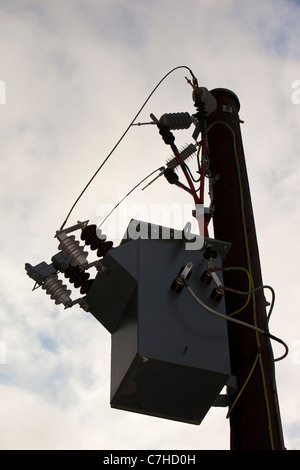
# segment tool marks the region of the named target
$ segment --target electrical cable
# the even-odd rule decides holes
[[[187,289],[189,293],[197,303],[209,312],[227,321],[230,321],[246,327],[255,331],[256,332],[266,336],[280,343],[285,347],[286,351],[282,356],[274,360],[277,361],[281,360],[287,356],[288,352],[288,346],[279,338],[271,334],[267,331],[260,328],[256,326],[232,317],[226,315],[221,313],[205,304],[195,293],[191,288],[185,279],[181,279]],[[256,288],[249,292],[250,294],[257,291],[267,286],[260,286]],[[243,292],[243,294],[248,294],[248,292],[246,293]]]
[[[182,160],[186,163],[187,160],[192,157],[193,154],[196,153],[197,149],[196,145],[192,144],[190,144],[183,147],[180,151],[180,155]],[[174,171],[179,165],[178,160],[174,157],[168,159],[166,165],[168,168],[172,168]]]
[[[182,281],[185,285],[187,289],[190,294],[198,304],[204,308],[209,312],[215,315],[228,321],[229,321],[248,327],[253,330],[262,334],[265,334],[265,330],[261,329],[254,325],[252,325],[238,319],[230,317],[215,310],[210,307],[203,302],[201,300],[194,292],[185,280]]]
[[[156,123],[160,134],[166,144],[170,146],[183,172],[187,182],[196,207],[204,204],[204,182],[206,171],[206,160],[207,142],[205,114],[205,105],[201,100],[197,107],[198,112],[195,116],[203,121],[201,126],[202,138],[200,147],[202,151],[201,169],[199,163],[199,151],[197,156],[200,179],[199,197],[197,193],[194,182],[198,182],[193,177],[188,166],[184,162],[175,144],[175,138],[170,129],[178,129],[190,127],[191,121],[189,114],[187,121],[184,116],[189,113],[180,113],[166,114],[159,120],[152,114],[150,114],[151,119]],[[208,234],[207,224],[205,218],[200,219],[196,216],[198,222],[200,235],[203,232],[206,238]],[[194,81],[193,89],[195,90],[197,86]],[[180,186],[178,182],[176,186]],[[163,117],[167,118],[164,121]]]
[[[245,291],[240,291],[232,288],[226,287],[226,289],[225,290],[233,292],[241,295],[245,295],[249,296],[244,306],[229,315],[230,316],[232,316],[238,313],[244,309],[248,304],[250,300],[251,294],[255,292],[257,290],[263,288],[269,289],[270,290],[272,294],[272,298],[267,316],[267,322],[269,322],[274,307],[275,301],[275,292],[273,288],[271,286],[267,285],[254,289],[251,290],[251,280],[250,275],[247,269],[240,267],[216,267],[212,269],[214,270],[212,271],[227,271],[238,270],[242,271],[246,273],[248,277],[249,283],[248,291],[244,292]]]
[[[158,176],[157,176],[146,185],[142,190],[146,189],[149,186],[160,177],[165,174],[165,170],[171,169],[175,170],[178,166],[179,165],[178,161],[175,156],[167,161],[166,166],[167,168],[163,167],[163,171],[160,172]],[[197,149],[195,145],[193,144],[189,144],[180,151],[181,158],[185,163],[187,159],[188,159],[195,153]],[[154,125],[157,122],[153,122]],[[186,187],[183,188],[186,189]]]
[[[191,194],[191,190],[186,186],[182,183],[178,181],[179,182],[175,183],[176,186],[184,190],[190,194]]]
[[[248,291],[250,291],[251,287],[251,280],[249,272],[246,268],[240,267],[217,267],[213,269],[216,271],[222,270],[220,271],[237,271],[235,270],[241,271],[246,273],[248,278]],[[229,316],[233,316],[245,309],[249,303],[251,298],[251,294],[249,294],[245,303],[242,307],[227,315]]]
[[[147,179],[152,176],[152,175],[158,171],[163,171],[165,167],[161,167],[153,171],[144,178],[127,193],[113,208],[102,221],[99,225],[98,228],[100,228],[104,223],[107,219],[117,208],[131,193]]]
[[[200,193],[199,198],[200,204],[203,204],[204,202],[204,187],[205,173],[206,161],[205,163],[206,145],[206,140],[204,137],[201,142],[202,142],[201,147],[202,156],[201,161],[200,181]]]
[[[198,183],[200,180],[200,178],[199,178],[196,180],[193,175],[192,172],[187,164],[187,163],[184,162],[184,165],[188,172],[189,172],[190,176],[194,183]]]
[[[229,287],[225,287],[225,290],[241,295],[250,295],[258,290],[263,289],[268,289],[270,290],[272,294],[272,298],[269,311],[268,310],[267,321],[269,321],[270,317],[274,307],[275,299],[275,292],[273,288],[271,286],[267,285],[263,285],[263,286],[258,287],[246,292],[237,290]]]
[[[226,127],[230,132],[232,136],[233,142],[233,148],[236,165],[238,180],[240,196],[241,213],[242,217],[242,221],[247,259],[248,268],[250,275],[252,285],[253,287],[253,279],[251,267],[249,244],[245,219],[245,213],[243,193],[242,186],[239,162],[236,146],[236,139],[234,131],[229,124],[221,120],[212,123],[207,130],[207,134],[213,126],[218,125],[222,125]],[[265,401],[266,405],[268,422],[268,427],[270,439],[271,448],[274,449],[274,445],[269,401],[266,383],[265,374],[261,355],[260,353],[259,358],[261,374],[263,384]],[[254,323],[256,324],[257,321],[256,316],[256,312],[255,297],[252,293],[253,300],[252,305],[253,311]],[[261,348],[258,333],[256,333],[256,337],[258,349],[259,351]],[[282,359],[286,357],[287,353],[281,357],[277,359],[277,361]]]
[[[230,415],[237,402],[246,386],[250,379],[257,363],[259,358],[260,353],[257,353],[253,364],[249,373],[245,381],[235,399],[228,411],[226,418],[229,418]]]
[[[135,116],[117,142],[107,156],[90,179],[77,198],[71,207],[60,229],[61,230],[63,229],[69,218],[76,205],[92,182],[98,174],[104,165],[121,142],[128,132],[141,112],[157,89],[161,84],[170,74],[179,69],[187,69],[190,73],[193,79],[194,83],[197,83],[197,80],[191,69],[187,66],[183,65],[184,66],[178,66],[169,71],[158,83],[154,88],[142,105]]]
[[[169,143],[178,162],[185,176],[189,186],[191,195],[193,197],[196,208],[201,202],[196,192],[196,190],[192,180],[187,170],[178,150],[174,142],[170,141],[167,143]],[[207,237],[208,235],[207,225],[204,218],[203,220],[197,219],[198,220],[199,232],[201,235],[203,227],[203,232],[204,237]]]
[[[219,124],[223,125],[228,128],[232,135],[233,139],[233,143],[234,153],[236,164],[239,184],[240,194],[240,200],[242,216],[243,229],[244,233],[246,253],[247,255],[248,273],[250,276],[252,286],[253,286],[252,275],[250,260],[250,255],[249,244],[247,235],[247,231],[245,223],[245,214],[243,196],[240,172],[237,152],[236,147],[236,143],[235,134],[232,128],[226,122],[222,121],[216,121],[211,124],[207,130],[207,134],[213,126]],[[273,309],[274,301],[269,310],[267,319],[269,320]],[[255,321],[256,323],[255,301],[253,305]],[[269,286],[271,290],[273,298],[275,297],[275,293],[273,289]]]
[[[201,165],[199,157],[200,155],[200,150],[202,146],[202,141],[200,141],[196,157],[197,158],[198,172],[200,176],[201,170]]]
[[[244,235],[245,245],[247,260],[248,269],[250,276],[252,288],[253,286],[253,279],[251,265],[250,256],[249,241],[248,241],[245,213],[243,192],[241,178],[240,169],[237,151],[236,144],[236,139],[234,131],[230,125],[223,121],[215,121],[207,128],[207,135],[213,126],[220,125],[226,127],[230,132],[232,137],[233,145],[233,149],[236,166],[239,187],[240,199],[240,204],[241,210],[243,231]],[[256,323],[256,313],[255,298],[253,295],[253,307],[254,323]],[[258,346],[260,347],[258,336],[257,338]]]
[[[196,193],[195,188],[191,179],[186,169],[183,161],[177,148],[173,142],[171,145],[171,147],[176,158],[185,176],[191,191],[195,204],[199,204],[199,199]]]

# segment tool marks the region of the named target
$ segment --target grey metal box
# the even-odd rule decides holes
[[[105,269],[99,272],[96,277],[89,292],[84,299],[88,306],[87,310],[111,333],[116,330],[122,317],[126,306],[132,296],[137,284],[136,276],[134,277],[129,271],[130,261],[132,256],[131,249],[136,250],[129,245],[124,248],[123,246],[116,247],[106,254],[101,263]]]
[[[136,281],[136,287],[126,305],[117,327],[112,334],[111,367],[111,407],[196,424],[200,423],[217,398],[221,390],[231,377],[226,320],[217,317],[202,308],[189,294],[185,288],[180,294],[169,289],[173,280],[178,277],[180,268],[191,260],[193,264],[193,272],[188,283],[204,303],[220,312],[225,313],[225,302],[216,303],[209,298],[214,285],[207,286],[201,283],[200,278],[203,271],[207,269],[207,261],[203,256],[206,245],[212,245],[218,255],[215,261],[215,266],[221,266],[223,258],[230,246],[226,243],[206,238],[201,249],[190,249],[177,231],[173,231],[168,240],[161,237],[161,228],[157,227],[155,239],[148,237],[125,241],[110,254]]]

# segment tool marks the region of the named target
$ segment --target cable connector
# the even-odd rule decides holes
[[[192,262],[188,262],[187,264],[180,269],[178,278],[176,278],[173,282],[171,286],[171,289],[175,292],[180,293],[185,285],[184,281],[190,278],[190,277],[192,273],[192,269],[193,265]]]
[[[202,273],[201,278],[201,282],[206,285],[210,285],[213,279],[216,286],[211,293],[210,298],[216,302],[220,302],[223,297],[225,287],[222,282],[217,275],[215,271],[219,269],[214,266],[214,261],[217,257],[217,252],[212,249],[211,247],[207,247],[204,253],[203,258],[207,259],[208,265],[208,269]]]
[[[211,293],[210,298],[217,303],[221,301],[223,297],[225,288],[225,286],[221,284],[221,285],[217,286],[219,287],[214,288],[212,292]]]

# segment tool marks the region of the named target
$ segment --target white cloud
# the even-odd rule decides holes
[[[277,301],[271,324],[272,331],[291,344],[298,339],[299,319],[296,305],[298,244],[294,242],[299,226],[297,201],[299,176],[298,143],[300,106],[291,103],[292,82],[299,78],[299,33],[295,19],[299,8],[296,2],[266,1],[258,9],[254,2],[222,1],[184,2],[164,0],[144,3],[119,1],[114,2],[90,0],[86,2],[14,2],[0,7],[1,30],[0,35],[1,62],[0,77],[6,84],[6,105],[0,104],[1,159],[2,181],[0,191],[2,234],[0,247],[2,272],[0,341],[6,341],[7,365],[1,365],[1,420],[7,424],[0,432],[3,448],[229,448],[229,432],[224,410],[211,410],[199,428],[113,410],[109,406],[109,335],[97,322],[79,309],[65,310],[55,306],[41,289],[31,293],[33,282],[25,276],[24,263],[36,264],[44,259],[48,262],[57,249],[54,235],[78,194],[119,138],[151,90],[167,71],[178,65],[189,65],[197,76],[200,84],[209,88],[222,87],[232,89],[239,97],[241,103],[242,133],[252,195],[264,280],[276,288]],[[71,224],[79,219],[96,218],[97,207],[104,202],[114,204],[148,173],[163,164],[170,153],[153,127],[133,127],[85,194],[70,218]],[[159,117],[165,112],[184,111],[194,112],[190,89],[184,78],[188,71],[175,71],[159,88],[139,118],[148,122],[150,111]],[[277,365],[279,397],[288,447],[299,447],[299,432],[295,412],[299,407],[297,388],[297,366],[290,358]],[[142,203],[190,201],[188,197],[168,186],[162,178],[145,191],[136,190],[127,203]],[[190,141],[190,133],[181,131],[178,135],[178,146]]]

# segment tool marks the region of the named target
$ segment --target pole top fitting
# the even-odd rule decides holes
[[[210,92],[217,100],[217,96],[222,93],[223,94],[231,95],[231,98],[233,98],[236,104],[237,108],[237,112],[239,112],[240,108],[240,103],[237,95],[232,91],[228,89],[224,88],[216,88],[212,90],[210,90]]]

